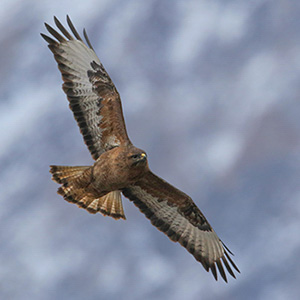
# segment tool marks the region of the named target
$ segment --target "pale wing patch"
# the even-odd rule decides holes
[[[42,36],[49,44],[48,46],[53,53],[56,60],[64,82],[63,89],[67,96],[70,103],[70,107],[79,126],[85,142],[95,161],[103,152],[121,144],[130,142],[127,135],[122,113],[120,98],[118,93],[114,85],[94,51],[89,41],[85,32],[84,33],[87,45],[85,44],[77,32],[68,16],[67,18],[68,24],[74,36],[54,17],[55,23],[61,33],[60,33],[47,24],[44,24],[52,37],[42,34]],[[114,101],[113,105],[110,101]]]
[[[211,270],[215,278],[217,279],[216,265],[222,277],[226,282],[227,280],[221,260],[230,274],[235,277],[233,272],[226,259],[227,258],[235,269],[239,271],[224,248],[222,243],[216,234],[213,230],[204,230],[192,224],[180,211],[177,205],[168,203],[168,201],[157,197],[149,193],[138,185],[134,185],[123,190],[123,194],[135,203],[135,204],[150,220],[152,224],[162,231],[173,241],[177,241],[191,253],[204,267],[207,271]],[[150,191],[153,192],[153,186]]]
[[[64,51],[64,58],[68,60],[70,64],[70,67],[82,74],[84,73],[88,83],[87,70],[91,70],[91,62],[95,61],[100,65],[100,61],[93,50],[87,47],[82,41],[76,40],[70,40],[66,43],[61,43],[59,47],[60,49]]]
[[[169,233],[171,239],[174,235],[174,240],[184,243],[195,249],[194,255],[200,258],[200,256],[206,258],[211,265],[213,263],[224,254],[223,247],[218,237],[214,231],[204,231],[191,224],[187,219],[178,212],[177,206],[169,206],[166,200],[161,201],[156,197],[154,197],[138,186],[134,186],[135,192],[151,210],[158,220],[161,220],[170,226],[166,233]]]
[[[64,65],[59,65],[59,67],[62,72],[66,72],[66,79],[63,88],[69,99],[71,108],[77,121],[86,143],[93,156],[98,157],[103,151],[101,141],[102,130],[99,126],[101,122],[102,117],[99,113],[101,100],[97,94],[93,90],[93,86],[89,79],[87,72],[92,69],[91,62],[94,61],[100,62],[93,50],[90,49],[80,41],[76,40],[72,40],[65,44],[63,42],[59,47],[61,51],[60,56],[56,59]],[[63,60],[60,59],[61,56]]]

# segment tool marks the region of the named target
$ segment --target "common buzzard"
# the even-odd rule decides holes
[[[46,41],[56,60],[64,82],[63,89],[69,101],[69,105],[77,122],[86,144],[95,162],[92,166],[51,166],[52,179],[61,185],[57,192],[66,200],[75,204],[91,213],[99,212],[117,219],[125,217],[122,205],[121,194],[130,199],[151,222],[157,228],[163,232],[174,242],[178,242],[184,247],[202,264],[206,271],[211,271],[217,281],[217,268],[223,279],[227,282],[224,266],[228,273],[235,278],[232,268],[239,272],[238,268],[230,257],[231,252],[218,237],[202,213],[190,197],[151,172],[149,168],[145,151],[137,148],[133,145],[128,137],[124,121],[119,93],[94,51],[85,30],[83,32],[85,39],[85,43],[76,30],[68,15],[67,22],[73,35],[54,17],[55,24],[61,33],[45,23],[46,28],[53,37],[41,34]]]

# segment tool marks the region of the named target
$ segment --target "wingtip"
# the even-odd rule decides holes
[[[224,243],[220,240],[224,248],[233,256],[234,256],[234,254]]]
[[[221,276],[226,283],[227,283],[227,277],[224,269],[220,259],[216,261],[217,266],[220,274],[221,274]]]
[[[49,28],[51,30],[52,29],[50,25],[48,23],[44,22],[44,24],[47,30],[49,31]]]
[[[240,273],[240,271],[236,265],[230,257],[228,253],[225,251],[224,252],[226,257],[229,261],[235,270],[239,273]]]
[[[67,13],[66,18],[67,24],[68,24],[70,28],[71,26],[72,28],[73,24],[69,15]]]
[[[41,37],[46,40],[47,38],[47,37],[44,33],[40,33]]]
[[[40,33],[41,37],[49,44],[56,44],[57,42],[48,36],[42,33]]]
[[[89,39],[85,28],[83,30],[83,34],[86,41],[86,42],[90,48],[90,49],[94,50],[92,45]]]
[[[57,24],[61,24],[60,23],[59,19],[55,16],[53,16],[54,22],[58,28],[60,26]]]
[[[213,275],[216,281],[218,280],[218,277],[215,265],[214,263],[210,268],[211,272]]]

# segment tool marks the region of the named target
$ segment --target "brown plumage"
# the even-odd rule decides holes
[[[155,226],[164,233],[173,241],[178,242],[190,252],[203,266],[207,271],[211,271],[217,281],[217,270],[227,283],[226,271],[235,278],[232,268],[240,272],[230,257],[231,253],[218,237],[202,213],[195,204],[191,198],[151,172],[148,166],[146,153],[142,150],[134,147],[128,137],[124,121],[120,97],[112,81],[94,51],[84,29],[85,44],[67,15],[67,22],[74,36],[54,17],[55,24],[62,33],[59,33],[46,23],[45,25],[52,37],[42,34],[54,56],[63,79],[63,89],[69,101],[69,105],[77,122],[86,144],[96,162],[91,166],[76,167],[60,166],[51,166],[52,179],[61,185],[57,192],[67,200],[92,213],[100,212],[116,219],[125,218],[122,205],[121,194],[130,199],[151,222]]]

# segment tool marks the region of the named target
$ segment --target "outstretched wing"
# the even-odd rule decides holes
[[[194,256],[197,261],[201,262],[206,271],[211,271],[217,281],[217,267],[223,279],[227,282],[227,279],[223,264],[231,276],[235,277],[231,267],[240,272],[230,257],[231,252],[222,242],[212,228],[204,216],[192,200],[191,198],[162,179],[150,172],[146,176],[134,185],[132,185],[122,190],[124,196],[132,200],[137,207],[150,219],[151,223],[168,236],[173,242],[178,242],[190,252]]]
[[[42,37],[48,42],[48,46],[53,53],[64,82],[63,89],[70,103],[70,107],[79,126],[85,142],[95,161],[103,152],[122,144],[130,144],[124,121],[120,97],[113,83],[94,51],[84,29],[85,44],[76,30],[68,16],[67,17],[67,22],[74,36],[73,37],[54,16],[54,20],[56,25],[62,34],[59,33],[45,22],[45,25],[52,37],[42,34]]]

